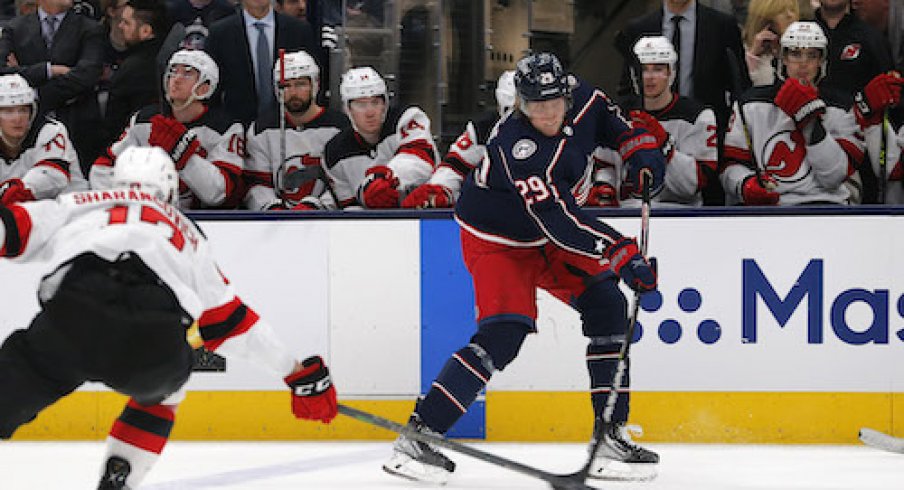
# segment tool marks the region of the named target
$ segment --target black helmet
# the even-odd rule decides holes
[[[529,55],[518,61],[514,78],[515,84],[519,98],[523,101],[542,101],[570,96],[570,86],[567,73],[556,56],[550,53],[543,52]]]

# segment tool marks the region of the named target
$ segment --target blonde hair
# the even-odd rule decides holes
[[[800,11],[798,0],[751,0],[748,7],[748,11],[746,21],[744,25],[743,33],[745,46],[752,46],[754,37],[768,25],[773,22],[774,18],[785,11],[790,10],[800,19]],[[780,37],[783,32],[777,32]]]

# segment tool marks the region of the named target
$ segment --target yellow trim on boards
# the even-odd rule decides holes
[[[650,442],[722,443],[829,443],[856,444],[859,427],[871,427],[900,437],[904,436],[904,393],[640,392],[632,393],[631,423],[642,425],[645,434],[637,441]],[[179,407],[172,436],[174,440],[389,440],[395,437],[393,433],[341,416],[330,425],[295,419],[290,410],[288,393],[281,391],[191,392]],[[592,417],[588,394],[576,392],[507,392],[489,391],[486,397],[487,441],[586,441],[591,433]],[[125,404],[126,398],[111,392],[76,392],[41,413],[36,420],[20,428],[13,440],[100,440],[105,438],[112,423]],[[341,400],[352,406],[404,423],[413,407],[413,400]]]

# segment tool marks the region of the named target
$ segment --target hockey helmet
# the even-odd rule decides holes
[[[641,37],[634,45],[633,50],[637,58],[641,65],[652,64],[665,64],[669,66],[670,73],[669,74],[668,86],[672,86],[676,75],[676,64],[678,57],[676,52],[671,42],[665,36],[650,36],[648,37]]]
[[[281,78],[282,60],[278,59],[274,66],[273,76],[275,93],[279,93],[279,84],[281,79],[288,80],[307,77],[311,79],[313,97],[316,98],[319,87],[319,76],[320,70],[314,58],[305,51],[298,51],[296,52],[286,52],[284,56],[285,66]]]
[[[564,68],[556,56],[550,53],[543,52],[526,56],[517,62],[514,78],[517,93],[522,103],[530,101],[541,101],[570,96],[571,86]]]
[[[377,96],[381,96],[388,100],[386,83],[376,70],[371,67],[360,67],[348,70],[342,77],[340,88],[340,93],[343,103],[347,106],[349,101],[359,98]]]
[[[37,113],[37,96],[35,91],[21,75],[15,74],[6,75],[0,76],[0,107],[15,107],[25,105],[31,106],[31,114],[29,122],[32,123]]]
[[[783,58],[786,54],[788,50],[794,49],[811,48],[815,48],[819,50],[821,54],[820,72],[817,76],[815,83],[817,83],[827,74],[828,40],[820,26],[816,22],[808,21],[798,21],[792,23],[785,31],[782,36],[780,41],[781,49],[781,54],[776,61],[776,76],[783,80],[786,76]]]
[[[179,177],[172,159],[161,147],[145,147],[131,146],[126,149],[116,158],[111,177],[111,188],[136,188],[151,193],[162,201],[175,205],[178,198]]]
[[[514,82],[515,70],[507,70],[502,73],[498,79],[495,94],[499,115],[502,116],[513,108],[517,94]]]
[[[175,65],[184,65],[193,68],[199,72],[199,76],[198,80],[192,89],[192,97],[188,103],[194,100],[205,100],[211,97],[218,86],[219,78],[219,68],[212,58],[205,51],[196,50],[182,49],[174,53],[169,60],[167,66],[166,74],[164,78],[164,86],[168,86],[168,81],[171,75],[171,71]],[[206,94],[200,96],[196,90],[205,83],[209,83],[210,87]]]

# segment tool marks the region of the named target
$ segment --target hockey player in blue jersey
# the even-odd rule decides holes
[[[469,343],[451,356],[410,418],[409,425],[422,432],[445,433],[464,413],[495,372],[503,369],[516,357],[528,333],[536,332],[536,288],[542,288],[581,313],[583,334],[589,339],[586,355],[593,407],[599,415],[605,402],[627,326],[626,300],[618,286],[619,277],[634,290],[647,293],[657,288],[657,275],[635,242],[580,208],[589,191],[593,149],[600,145],[618,150],[629,167],[629,179],[639,183],[641,173],[651,175],[653,195],[662,187],[665,162],[654,137],[632,126],[605,94],[567,74],[556,57],[546,52],[527,56],[518,62],[515,77],[518,99],[514,112],[501,122],[486,146],[487,157],[465,182],[456,207],[464,261],[473,278],[478,328]],[[619,395],[611,423],[602,429],[605,439],[592,466],[590,476],[619,479],[646,479],[655,477],[658,455],[633,443],[624,429],[628,416],[628,392]],[[400,436],[393,445],[394,455],[383,465],[386,472],[411,479],[443,484],[454,470],[455,464],[432,446]]]

